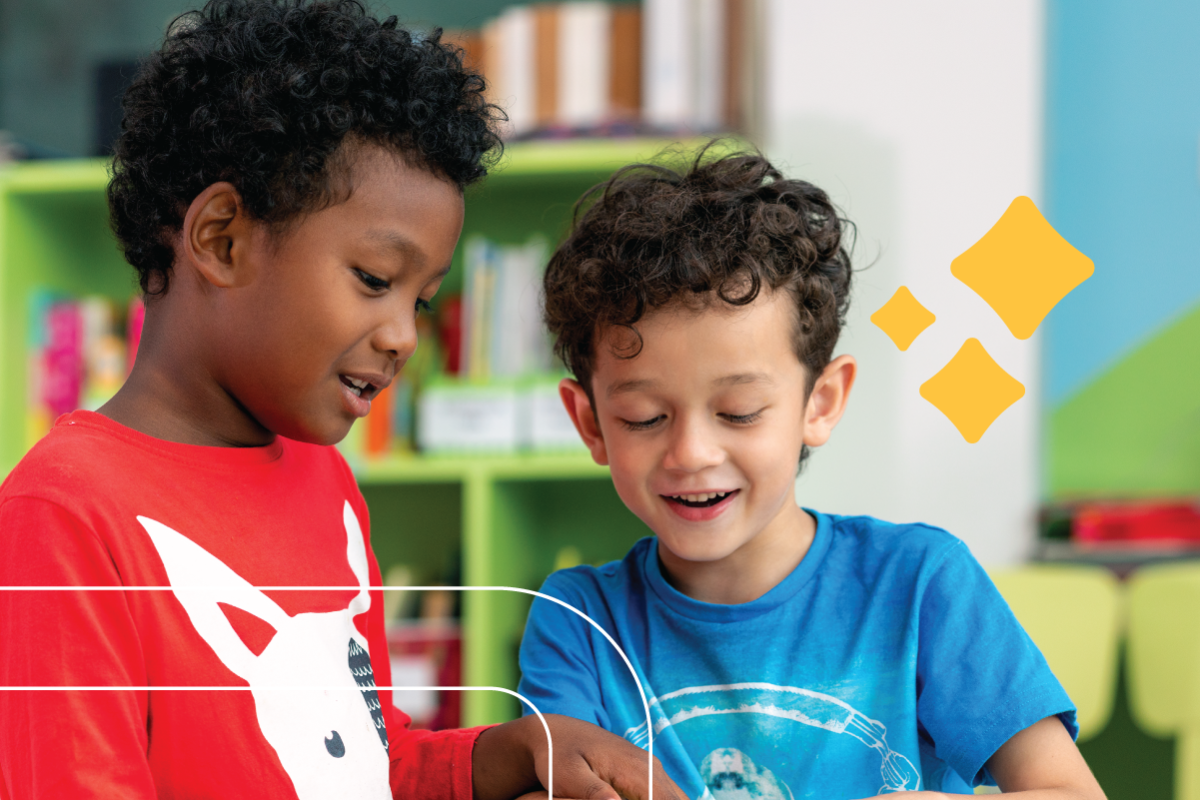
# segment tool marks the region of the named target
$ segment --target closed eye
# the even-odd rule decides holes
[[[654,427],[661,421],[666,418],[663,414],[650,419],[639,421],[621,419],[622,424],[629,430],[634,431],[647,430]]]
[[[417,314],[426,314],[432,311],[432,307],[430,302],[421,298],[417,298],[415,305]]]
[[[748,425],[760,419],[762,415],[762,409],[745,415],[724,414],[720,415],[729,422],[739,425]]]
[[[369,288],[378,292],[386,289],[390,286],[390,282],[355,267],[354,272],[361,282]]]

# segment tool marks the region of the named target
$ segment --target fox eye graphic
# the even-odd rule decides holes
[[[330,755],[336,758],[342,758],[345,754],[345,746],[338,732],[333,729],[330,736],[326,737],[324,741],[326,748]]]

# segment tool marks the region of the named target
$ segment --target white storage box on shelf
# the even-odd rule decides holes
[[[558,452],[582,451],[583,446],[558,395],[557,378],[540,376],[522,381],[497,381],[481,383],[440,378],[426,386],[419,402],[417,433],[418,444],[422,451],[431,454],[511,454],[519,451]]]

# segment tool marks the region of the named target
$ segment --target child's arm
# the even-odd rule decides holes
[[[1068,732],[1057,717],[1050,717],[1032,725],[1010,738],[988,762],[988,768],[1004,793],[1020,793],[1029,800],[1104,800],[1105,796]]]
[[[1105,795],[1078,750],[1069,733],[1057,717],[1050,717],[1034,724],[1011,737],[987,762],[988,769],[1004,794],[1019,794],[1026,800],[1105,800]],[[914,792],[905,795],[913,800],[969,796],[932,792]]]
[[[560,715],[546,714],[554,751],[553,796],[557,798],[578,798],[582,800],[646,800],[650,797],[647,787],[647,752],[626,740],[589,723]],[[546,733],[536,715],[522,718],[484,731],[476,741],[472,758],[475,800],[507,800],[547,787],[548,752]],[[669,778],[655,758],[653,797],[659,800],[686,800],[685,796]]]
[[[128,798],[132,800],[153,800],[157,793],[147,756],[148,695],[143,691],[34,691],[0,690],[0,797]],[[5,640],[0,646],[0,686],[139,686],[147,683],[129,597],[120,592],[0,591],[0,626]],[[0,586],[93,586],[122,584],[109,553],[84,523],[55,504],[41,500],[14,497],[0,505]]]

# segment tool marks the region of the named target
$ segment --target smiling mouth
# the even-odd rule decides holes
[[[704,508],[714,506],[734,494],[737,490],[727,492],[677,495],[672,496],[668,495],[663,495],[663,497],[686,507],[697,508]]]
[[[345,375],[340,375],[340,380],[352,393],[361,398],[369,400],[379,393],[380,387],[372,383],[349,377]]]

